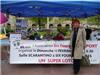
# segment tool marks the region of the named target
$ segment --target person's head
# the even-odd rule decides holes
[[[11,24],[9,23],[7,23],[7,27],[10,28],[11,26]]]
[[[57,25],[58,28],[63,26],[60,24]]]
[[[11,26],[11,24],[9,23],[6,24],[9,26]]]
[[[62,26],[59,22],[58,26]]]
[[[32,24],[32,28],[35,28],[36,26],[36,24]]]
[[[76,28],[80,27],[80,21],[77,19],[73,19],[72,22],[72,28]]]
[[[49,28],[53,28],[53,24],[49,24]]]

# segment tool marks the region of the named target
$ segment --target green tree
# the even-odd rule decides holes
[[[98,15],[96,16],[87,18],[87,23],[90,24],[99,25],[100,27],[100,15]]]

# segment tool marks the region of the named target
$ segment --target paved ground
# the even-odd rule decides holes
[[[12,65],[7,62],[8,61],[2,60],[1,65],[1,75],[74,75],[72,69],[72,65]],[[100,73],[100,65],[91,65],[93,66],[85,67],[81,67],[80,73],[77,75],[99,75]]]
[[[7,52],[10,52],[5,49],[7,47],[2,47],[1,50],[1,54],[2,58],[1,63],[1,75],[75,75],[73,74],[72,65],[12,65],[8,63],[7,58],[8,60],[8,56]],[[80,73],[77,75],[99,75],[100,73],[100,64],[98,65],[93,65],[86,67],[81,67]]]

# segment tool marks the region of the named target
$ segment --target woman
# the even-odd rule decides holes
[[[80,27],[80,23],[78,19],[74,19],[73,21],[72,19],[72,31],[71,44],[72,53],[73,63],[74,74],[78,74],[78,73],[80,70],[80,62],[82,58],[83,52],[84,48],[85,50],[86,38],[86,33],[84,27]]]
[[[59,33],[52,39],[55,40],[64,40],[64,36],[61,32],[57,32]]]

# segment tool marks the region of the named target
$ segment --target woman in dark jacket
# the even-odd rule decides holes
[[[34,35],[31,35],[29,38],[32,40],[41,40],[40,35],[38,33],[34,33]]]

